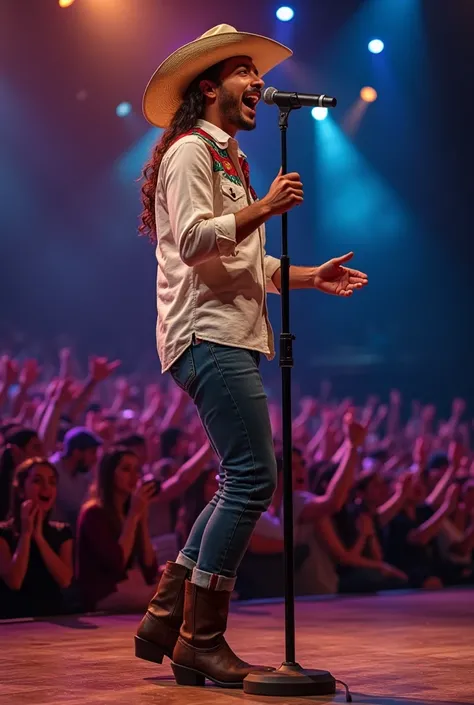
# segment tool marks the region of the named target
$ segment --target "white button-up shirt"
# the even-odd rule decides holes
[[[157,291],[158,318],[157,327],[157,344],[163,372],[169,369],[191,343],[194,336],[202,340],[259,351],[270,359],[274,358],[274,339],[267,312],[266,291],[278,293],[271,278],[280,265],[280,261],[265,254],[265,226],[261,226],[240,243],[236,245],[236,224],[234,214],[253,202],[239,163],[239,156],[245,157],[236,140],[215,125],[200,119],[196,125],[209,134],[219,147],[227,151],[243,185],[235,184],[221,171],[214,171],[211,154],[203,139],[195,135],[186,135],[172,145],[164,155],[158,175],[155,210],[157,235],[156,255],[158,264]]]

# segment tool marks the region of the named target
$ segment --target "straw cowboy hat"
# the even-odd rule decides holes
[[[160,65],[153,75],[145,91],[143,102],[143,113],[149,122],[158,127],[167,127],[183,100],[185,92],[193,80],[204,71],[217,63],[235,56],[247,56],[251,58],[262,76],[270,70],[292,55],[292,51],[285,46],[269,38],[257,34],[238,32],[233,26],[222,24],[209,30],[200,37],[176,50]]]

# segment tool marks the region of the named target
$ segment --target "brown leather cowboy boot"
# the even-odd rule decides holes
[[[161,664],[165,655],[171,659],[183,619],[184,591],[186,578],[190,576],[190,571],[183,565],[168,561],[164,572],[158,584],[156,593],[150,602],[147,610],[138,628],[135,638],[135,655],[139,658]]]
[[[189,685],[204,686],[206,677],[217,685],[226,688],[241,688],[245,677],[252,671],[258,670],[271,671],[275,669],[262,666],[253,666],[239,659],[228,645],[224,637],[230,603],[230,592],[210,590],[186,581],[184,611],[184,615],[179,637],[173,653],[172,668],[178,685]]]

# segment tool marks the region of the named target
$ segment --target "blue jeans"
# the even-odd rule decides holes
[[[170,369],[171,374],[176,382],[193,400],[210,441],[220,460],[220,486],[213,498],[196,520],[182,554],[196,563],[198,572],[222,576],[223,580],[234,579],[238,568],[248,546],[254,527],[260,516],[269,506],[276,486],[276,463],[266,396],[258,367],[260,356],[258,352],[221,345],[205,341],[200,341],[191,345]]]

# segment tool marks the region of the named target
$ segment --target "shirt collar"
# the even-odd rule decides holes
[[[195,125],[209,134],[221,149],[227,149],[229,144],[236,145],[239,156],[246,158],[246,156],[240,148],[238,142],[222,129],[212,123],[202,119],[199,119]]]

